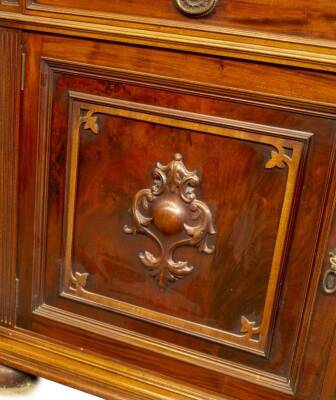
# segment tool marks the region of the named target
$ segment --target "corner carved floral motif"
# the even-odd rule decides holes
[[[131,227],[124,225],[124,232],[128,234],[145,234],[154,240],[158,246],[160,252],[157,256],[146,250],[139,254],[139,259],[155,280],[161,289],[165,289],[170,283],[175,282],[189,274],[195,268],[187,261],[175,260],[174,253],[180,246],[192,246],[198,248],[200,252],[210,254],[214,252],[214,246],[208,246],[208,236],[216,233],[213,225],[211,211],[205,203],[197,199],[195,190],[201,183],[196,171],[188,171],[183,162],[182,155],[175,153],[174,160],[167,165],[158,163],[153,172],[154,183],[152,187],[138,191],[134,197],[130,212],[133,224]],[[154,227],[163,235],[165,240],[160,239],[156,233]]]
[[[84,116],[80,117],[80,125],[84,124],[84,129],[89,130],[91,130],[93,134],[98,134],[99,129],[98,126],[97,118],[98,118],[95,114],[94,116],[94,111],[87,111],[87,112]]]
[[[271,169],[275,167],[281,168],[282,169],[286,167],[286,165],[289,166],[292,161],[292,160],[289,155],[286,154],[285,149],[284,147],[277,147],[277,151],[271,151],[271,158],[267,161],[266,166],[265,164],[266,169]]]
[[[240,332],[244,334],[249,339],[253,338],[255,336],[260,334],[260,327],[258,327],[256,326],[256,322],[249,321],[245,316],[242,316],[241,319],[241,328]]]
[[[90,274],[86,273],[82,273],[76,272],[75,273],[71,272],[71,276],[70,279],[71,283],[71,287],[76,293],[83,291],[87,283],[88,275]]]

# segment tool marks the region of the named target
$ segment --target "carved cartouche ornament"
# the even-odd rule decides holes
[[[130,213],[132,217],[133,226],[124,226],[124,232],[130,234],[142,233],[152,238],[157,244],[161,253],[157,256],[148,251],[140,252],[139,258],[143,265],[149,270],[161,289],[165,288],[170,284],[188,275],[195,268],[186,261],[178,261],[174,259],[174,253],[177,248],[183,246],[193,246],[207,254],[211,254],[214,250],[214,246],[209,246],[207,242],[209,234],[215,234],[210,210],[205,203],[197,199],[195,189],[201,184],[196,171],[188,171],[183,162],[181,154],[175,154],[174,159],[167,166],[158,163],[153,172],[154,183],[151,189],[141,189],[134,197]],[[160,231],[161,240],[156,231]]]
[[[216,6],[218,2],[218,0],[174,0],[174,2],[177,8],[185,14],[190,16],[199,17],[204,16],[212,12]]]

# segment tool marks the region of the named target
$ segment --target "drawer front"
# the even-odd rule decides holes
[[[31,0],[26,6],[26,12],[35,13],[53,14],[73,17],[76,16],[80,19],[87,17],[104,21],[113,20],[119,24],[135,24],[154,28],[158,25],[173,28],[181,28],[214,33],[229,32],[233,28],[240,31],[244,30],[262,33],[267,39],[267,33],[290,35],[295,35],[314,38],[335,39],[335,31],[332,24],[336,17],[336,13],[329,1],[321,0],[310,2],[303,0],[282,0],[271,1],[257,0],[159,0],[151,3],[145,0],[134,0],[130,1],[120,0],[111,1],[101,0],[90,1],[86,0],[79,0],[75,2],[68,0]]]
[[[187,55],[86,41],[29,34],[27,45],[27,64],[20,176],[20,260],[21,294],[18,324],[25,328],[114,357],[118,356],[128,361],[221,393],[243,398],[239,390],[251,390],[251,398],[291,398],[300,369],[302,354],[298,351],[308,330],[303,317],[311,312],[305,300],[312,268],[332,157],[335,126],[332,106],[283,96],[288,86],[276,87],[276,75],[292,77],[289,70],[188,55],[196,70],[189,69],[189,79],[180,75]],[[314,90],[328,97],[328,76],[296,73],[297,95],[303,86],[314,81]],[[264,76],[263,86],[282,95],[254,93],[261,83],[252,79],[254,67]],[[234,85],[225,67],[237,70],[244,78]],[[197,69],[204,67],[209,76],[208,83],[202,82]]]

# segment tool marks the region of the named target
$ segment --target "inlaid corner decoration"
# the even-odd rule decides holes
[[[252,338],[260,334],[260,327],[256,326],[256,322],[249,321],[245,316],[242,316],[241,319],[241,327],[240,332],[245,334],[247,338],[251,339]]]
[[[292,160],[289,155],[286,154],[286,152],[285,148],[281,147],[276,149],[278,150],[276,151],[271,151],[271,156],[269,160],[267,162],[265,167],[268,169],[271,169],[275,167],[281,168],[285,168],[287,164],[289,166]]]
[[[276,293],[288,230],[291,225],[292,206],[299,168],[302,162],[305,147],[311,134],[274,127],[260,125],[149,105],[79,93],[71,92],[70,100],[67,168],[64,224],[65,228],[64,242],[63,281],[60,296],[106,309],[192,335],[262,355],[267,347],[274,318]],[[82,134],[104,135],[102,125],[108,116],[142,122],[156,126],[172,127],[185,132],[219,136],[226,140],[247,141],[261,146],[259,157],[265,173],[273,173],[273,169],[280,169],[287,178],[284,187],[284,194],[266,294],[262,314],[255,319],[248,313],[236,316],[238,325],[234,331],[228,331],[129,303],[105,295],[90,291],[90,282],[94,282],[94,278],[82,264],[79,271],[73,261],[74,226],[75,220],[80,140]],[[134,254],[134,259],[139,265],[139,274],[147,274],[147,279],[153,279],[163,296],[172,296],[176,287],[182,292],[186,282],[196,271],[202,275],[202,266],[183,258],[184,245],[193,251],[199,251],[209,260],[215,259],[216,251],[220,251],[215,229],[219,229],[213,218],[211,206],[202,195],[202,186],[205,182],[200,179],[199,171],[192,171],[198,166],[191,163],[186,154],[167,154],[166,160],[159,160],[152,170],[140,171],[148,175],[148,184],[129,195],[130,215],[123,209],[126,225],[120,225],[120,234],[131,243],[139,234],[148,236],[156,245],[153,250],[140,247]],[[149,177],[152,172],[153,180]]]
[[[153,172],[154,183],[151,188],[139,190],[134,197],[130,212],[132,217],[133,226],[124,226],[124,231],[129,234],[142,233],[152,238],[157,244],[161,253],[157,256],[146,250],[139,254],[139,258],[144,266],[148,269],[160,288],[164,289],[171,283],[183,278],[192,272],[195,267],[187,261],[175,260],[174,255],[175,250],[182,246],[193,246],[207,254],[213,254],[215,245],[208,245],[208,236],[216,233],[213,224],[211,211],[205,203],[197,199],[195,190],[201,183],[196,171],[189,171],[184,164],[182,155],[177,153],[169,164],[164,165],[159,162]],[[167,245],[149,228],[153,224],[162,233],[166,236],[184,234],[185,238],[180,238]],[[188,219],[192,220],[188,225]]]

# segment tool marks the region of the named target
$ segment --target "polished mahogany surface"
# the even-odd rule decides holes
[[[213,326],[239,332],[241,315],[245,312],[249,318],[260,318],[266,292],[286,182],[286,174],[279,167],[269,171],[264,167],[272,149],[268,146],[224,138],[130,119],[111,116],[99,115],[100,132],[97,136],[83,129],[80,133],[78,180],[75,217],[73,267],[86,270],[93,278],[88,284],[90,290],[144,307]],[[192,170],[197,169],[202,177],[200,193],[213,212],[217,233],[212,240],[216,243],[216,252],[211,257],[191,248],[179,248],[180,259],[190,259],[196,268],[189,276],[160,290],[137,259],[143,246],[153,253],[158,253],[155,242],[142,236],[130,237],[123,233],[123,226],[131,222],[128,213],[133,195],[139,190],[152,185],[151,172],[157,161],[167,164],[178,150],[184,157],[184,161]],[[67,104],[64,100],[67,91],[83,91],[83,80],[67,76],[55,76],[56,92],[51,135],[51,165],[56,167],[50,169],[50,226],[53,231],[62,220],[60,211],[64,209],[65,164],[58,161],[66,159],[68,119]],[[85,79],[85,92],[141,102],[164,105],[181,104],[193,100],[184,96],[169,95],[131,86]],[[152,227],[162,242],[179,240],[184,237],[178,232],[169,236],[162,225],[168,217],[159,215],[160,209],[154,212],[154,222],[159,219],[158,227]],[[50,266],[54,266],[61,256],[57,247],[50,244]],[[250,286],[257,286],[251,299]],[[236,162],[237,154],[242,162]],[[172,199],[173,206],[179,203]]]
[[[18,384],[27,377],[17,370],[61,382],[110,400],[336,400],[336,243],[336,89],[335,7],[331,0],[157,0],[114,0],[0,0],[0,384]]]
[[[203,16],[194,20],[180,11],[176,5],[176,0],[160,0],[149,3],[145,0],[134,0],[125,2],[124,0],[111,1],[99,0],[92,1],[86,0],[79,0],[75,2],[68,0],[32,0],[26,7],[29,13],[57,14],[85,16],[92,19],[102,18],[104,20],[113,19],[146,24],[156,23],[165,26],[174,26],[214,32],[223,29],[229,29],[244,30],[252,32],[259,32],[266,36],[272,34],[294,35],[306,38],[335,39],[335,31],[333,24],[336,17],[335,9],[329,0],[317,0],[313,1],[299,0],[292,1],[286,0],[267,1],[263,0],[219,0],[210,15]],[[180,3],[189,4],[202,2],[184,1]],[[211,3],[211,1],[203,1],[203,3]]]
[[[20,172],[20,264],[21,299],[17,319],[20,327],[111,357],[116,357],[148,369],[158,369],[162,373],[204,388],[243,398],[246,390],[251,391],[251,398],[291,398],[289,382],[298,382],[304,354],[298,350],[307,339],[306,318],[313,311],[306,299],[328,183],[328,172],[333,161],[333,138],[335,126],[331,107],[310,100],[318,98],[333,99],[329,75],[254,64],[192,55],[188,56],[194,68],[183,70],[185,55],[149,49],[116,45],[30,34],[27,38],[27,71],[24,108]],[[196,228],[203,224],[197,240],[168,252],[178,241],[188,238],[187,225]],[[256,389],[252,382],[255,373],[263,383]],[[228,367],[233,375],[229,382],[224,374]],[[193,218],[192,203],[201,214]],[[231,71],[239,72],[241,79],[233,79]],[[248,371],[243,384],[236,380]],[[293,92],[303,99],[293,103]],[[276,80],[275,76],[286,76],[287,82]],[[194,184],[181,184],[187,176]],[[256,71],[264,80],[254,79]]]

